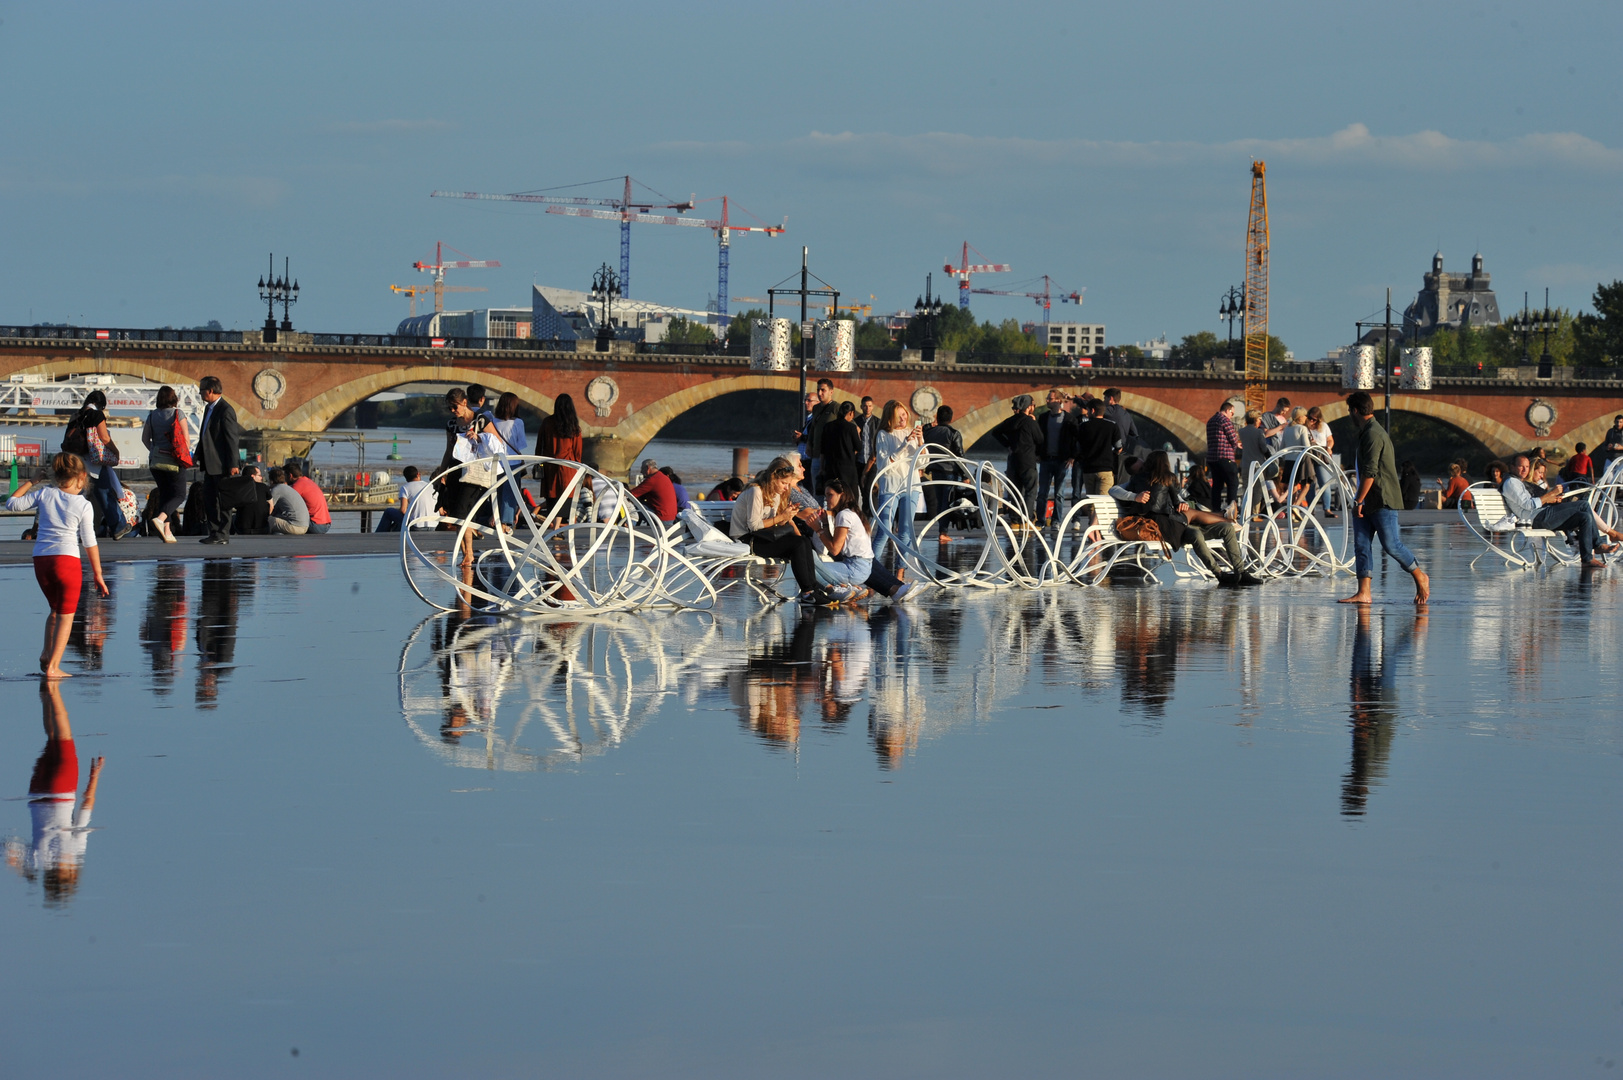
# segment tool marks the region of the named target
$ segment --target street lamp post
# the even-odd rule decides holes
[[[931,363],[935,361],[938,344],[936,336],[936,321],[939,317],[943,306],[939,297],[932,297],[933,274],[927,274],[926,293],[915,302],[915,320],[921,324],[921,358],[923,363]]]
[[[291,332],[293,328],[290,319],[290,306],[298,300],[299,286],[296,280],[292,280],[287,271],[289,259],[284,258],[284,274],[278,279],[274,274],[274,254],[269,255],[269,273],[258,281],[259,298],[267,304],[267,316],[263,329],[263,341],[268,344],[276,344],[278,332],[274,309],[277,303],[283,304],[283,317],[280,329],[284,332]]]
[[[1231,286],[1220,300],[1219,318],[1228,322],[1228,340],[1232,353],[1234,323],[1237,319],[1243,321],[1245,306],[1245,292],[1242,286]]]
[[[611,319],[613,299],[619,296],[621,291],[619,279],[614,270],[605,261],[594,275],[590,293],[591,301],[602,303],[602,315],[596,337],[596,351],[602,353],[609,352],[613,336],[613,331]]]
[[[1549,307],[1549,290],[1546,288],[1546,302],[1543,311],[1529,311],[1525,292],[1523,313],[1511,320],[1512,331],[1521,335],[1523,343],[1523,365],[1532,364],[1529,352],[1529,337],[1536,334],[1543,334],[1543,351],[1538,363],[1537,378],[1542,379],[1553,379],[1553,357],[1549,349],[1549,336],[1552,331],[1559,329],[1559,315]]]

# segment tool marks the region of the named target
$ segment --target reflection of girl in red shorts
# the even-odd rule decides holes
[[[51,461],[56,487],[35,487],[34,481],[24,482],[6,502],[7,510],[37,510],[37,530],[33,556],[36,578],[52,610],[46,621],[40,668],[47,679],[69,677],[61,668],[81,590],[83,574],[80,556],[81,544],[89,559],[100,596],[111,595],[102,573],[94,527],[93,509],[81,494],[88,479],[83,461],[72,453],[58,453]]]

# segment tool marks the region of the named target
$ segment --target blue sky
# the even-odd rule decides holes
[[[1481,249],[1507,312],[1526,289],[1583,308],[1598,281],[1623,277],[1623,137],[1616,55],[1623,5],[1608,3],[1125,4],[742,5],[355,4],[1,4],[0,322],[65,321],[123,326],[204,323],[252,327],[263,317],[253,288],[268,251],[290,255],[304,291],[294,323],[313,330],[390,330],[407,309],[386,287],[420,279],[409,267],[439,240],[504,266],[451,278],[490,288],[469,303],[526,305],[530,282],[585,288],[600,261],[618,262],[618,226],[541,214],[537,208],[428,199],[433,188],[505,192],[550,187],[627,173],[672,197],[725,195],[770,223],[789,217],[785,237],[740,236],[732,249],[732,294],[755,295],[796,269],[803,243],[817,272],[852,298],[902,308],[966,239],[1018,282],[1047,272],[1063,287],[1087,289],[1081,318],[1106,322],[1113,342],[1218,329],[1218,296],[1241,276],[1250,159],[1268,160],[1274,244],[1272,329],[1303,358],[1345,342],[1391,286],[1401,307],[1439,245],[1454,270]],[[715,290],[715,242],[704,229],[633,228],[633,294],[699,308]],[[1033,317],[1029,301],[978,296],[978,316]]]

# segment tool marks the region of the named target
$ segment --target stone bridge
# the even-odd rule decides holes
[[[280,432],[319,432],[353,405],[391,387],[414,382],[481,383],[496,393],[510,391],[546,413],[560,392],[573,395],[588,437],[588,456],[606,470],[622,472],[672,419],[707,400],[744,390],[798,390],[798,374],[752,371],[745,358],[500,350],[117,341],[7,339],[0,343],[0,375],[114,373],[168,383],[195,382],[205,374],[217,374],[246,428]],[[1204,450],[1205,421],[1223,400],[1241,394],[1242,378],[1230,372],[883,363],[835,376],[839,399],[897,399],[920,408],[951,404],[968,446],[1006,417],[1012,397],[1058,386],[1073,391],[1119,386],[1126,408],[1162,426],[1191,451]],[[1435,418],[1482,442],[1490,452],[1501,455],[1535,444],[1597,443],[1623,405],[1623,383],[1488,378],[1438,378],[1432,391],[1393,394],[1392,408]],[[1290,375],[1273,379],[1269,396],[1288,396],[1297,406],[1321,405],[1328,420],[1346,414],[1336,375]]]

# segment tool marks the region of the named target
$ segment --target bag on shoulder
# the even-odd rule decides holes
[[[64,432],[62,447],[63,452],[78,454],[81,458],[88,456],[89,448],[85,428],[77,421],[69,423]]]
[[[120,461],[119,451],[115,443],[110,439],[104,442],[95,429],[86,429],[84,433],[87,448],[84,456],[88,463],[105,466],[117,466]]]
[[[475,459],[469,462],[463,471],[461,479],[466,483],[485,489],[493,488],[502,478],[501,470],[494,456]]]
[[[184,468],[188,468],[194,465],[191,446],[185,432],[184,423],[180,411],[176,409],[172,426],[171,437],[171,453]]]

